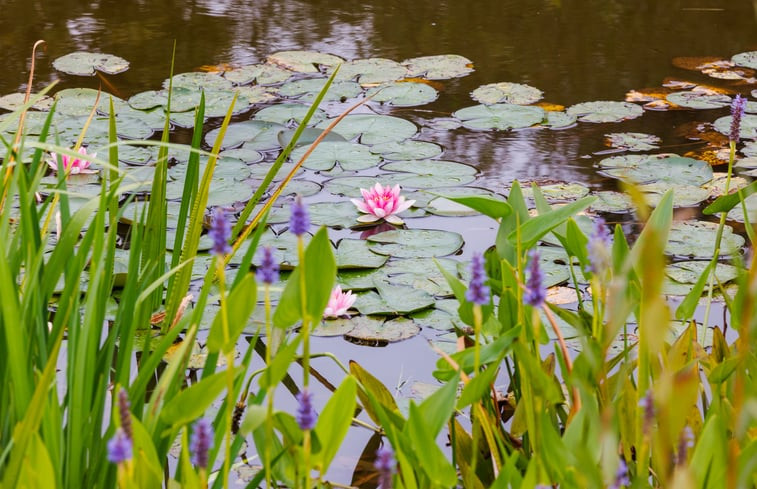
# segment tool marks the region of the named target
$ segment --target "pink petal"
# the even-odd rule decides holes
[[[369,213],[371,212],[364,202],[354,198],[349,200],[356,206],[359,211],[365,213]]]

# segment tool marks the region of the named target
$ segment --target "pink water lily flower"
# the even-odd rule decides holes
[[[400,196],[400,185],[383,187],[378,181],[374,186],[368,190],[360,188],[363,197],[363,201],[356,199],[350,199],[357,207],[360,212],[365,213],[358,218],[358,221],[368,223],[378,221],[382,219],[392,224],[399,225],[403,224],[403,220],[397,215],[411,207],[415,202],[415,200],[406,201],[404,196]]]
[[[63,164],[64,171],[71,174],[97,173],[97,170],[89,169],[91,162],[86,157],[95,159],[96,153],[88,155],[84,147],[79,147],[78,152],[81,157],[74,157],[63,154],[59,156]],[[46,161],[49,166],[55,171],[58,172],[58,155],[51,151],[51,158]]]
[[[353,291],[342,292],[341,286],[336,286],[332,291],[331,295],[324,313],[324,318],[336,318],[347,315],[347,311],[354,303],[357,297],[351,293]]]

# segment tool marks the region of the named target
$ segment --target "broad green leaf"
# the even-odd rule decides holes
[[[494,104],[492,105],[479,105],[461,109],[453,113],[453,116],[463,121],[464,127],[476,130],[487,130],[492,129],[505,130],[526,128],[541,123],[545,116],[545,112],[542,108],[534,106],[525,106],[510,104]]]
[[[357,384],[355,378],[350,375],[345,378],[337,389],[332,395],[319,416],[315,430],[316,435],[321,445],[321,451],[315,455],[317,462],[320,466],[320,470],[322,474],[326,472],[331,462],[339,449],[352,421],[356,405]]]
[[[237,286],[232,289],[226,299],[226,308],[227,318],[223,317],[224,309],[220,308],[210,329],[207,342],[208,349],[213,353],[219,352],[228,353],[233,349],[239,336],[242,332],[256,304],[257,287],[254,274],[248,273]]]
[[[188,423],[202,416],[206,410],[218,397],[227,385],[228,373],[224,371],[203,378],[180,392],[164,405],[160,413],[160,418],[164,423],[178,427]]]
[[[513,230],[507,237],[510,242],[514,244],[519,238],[523,249],[529,249],[540,239],[547,233],[564,222],[578,212],[589,206],[596,198],[592,196],[588,196],[577,201],[558,208],[548,213],[533,218],[522,224],[520,230]]]
[[[369,114],[350,114],[345,117],[334,127],[333,131],[350,140],[360,136],[360,143],[369,145],[404,140],[413,136],[417,131],[417,127],[412,122],[393,116]],[[325,120],[317,125],[318,128],[325,128],[333,121]]]
[[[368,238],[370,250],[379,254],[402,258],[444,256],[454,253],[462,247],[463,239],[460,234],[448,231],[413,229],[399,229],[379,233]]]
[[[382,158],[372,153],[370,148],[360,144],[349,142],[325,142],[320,143],[312,153],[307,158],[303,164],[305,168],[318,171],[330,170],[337,164],[344,170],[351,171],[367,169],[376,167]],[[300,160],[309,147],[301,146],[292,152],[290,159],[295,162]]]

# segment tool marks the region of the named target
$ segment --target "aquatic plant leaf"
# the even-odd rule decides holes
[[[633,201],[628,195],[620,192],[610,191],[601,191],[591,194],[597,197],[597,199],[590,207],[590,209],[596,212],[617,213],[625,213],[633,209]]]
[[[677,262],[667,266],[665,271],[666,279],[663,285],[663,293],[667,295],[682,296],[687,295],[694,287],[698,280],[708,267],[711,262],[700,260],[698,261],[689,261]],[[724,284],[733,280],[738,276],[738,268],[732,265],[722,263],[718,263],[715,270],[715,276],[717,280],[714,284],[714,288],[718,288],[718,282]],[[709,282],[706,282],[703,289],[703,293],[709,292]]]
[[[410,313],[431,307],[434,303],[434,298],[426,292],[406,286],[394,285],[380,281],[377,287],[378,292],[359,293],[355,306],[362,314],[371,315],[396,315]],[[417,326],[412,325],[413,335],[417,334],[418,330]],[[354,329],[351,334],[355,333]]]
[[[460,55],[449,54],[447,55],[437,55],[412,58],[404,60],[401,64],[407,67],[409,77],[422,77],[433,80],[444,79],[448,79],[463,76],[473,71],[472,61]]]
[[[712,168],[706,162],[692,158],[682,157],[672,154],[659,154],[657,155],[635,155],[617,156],[604,159],[598,163],[601,173],[612,177],[641,184],[645,183],[662,182],[673,184],[700,186],[712,180],[713,176]]]
[[[408,73],[407,69],[399,63],[390,59],[380,58],[371,58],[348,61],[342,64],[335,80],[352,80],[357,78],[357,82],[363,85],[369,85],[390,82],[404,78]],[[328,73],[334,70],[329,69]]]
[[[184,112],[192,110],[199,105],[202,94],[200,90],[186,87],[174,86],[171,92],[171,108],[172,112]],[[161,90],[150,90],[138,93],[129,98],[128,102],[131,107],[138,110],[146,110],[161,107],[165,109],[168,103],[168,89]]]
[[[541,126],[554,130],[566,129],[574,126],[577,121],[577,117],[574,115],[570,115],[563,111],[546,111],[546,119],[542,121]]]
[[[373,269],[378,268],[385,264],[389,256],[377,254],[371,251],[367,241],[359,239],[353,239],[343,238],[338,242],[335,254],[338,269]]]
[[[528,105],[537,102],[543,98],[543,91],[529,85],[507,82],[499,82],[481,86],[472,91],[470,95],[477,102],[488,105],[500,103],[504,103],[520,105]]]
[[[432,158],[441,155],[443,151],[442,147],[436,144],[430,142],[414,140],[406,140],[401,142],[390,142],[373,145],[370,149],[371,152],[381,155],[384,159],[391,160],[398,160],[421,159]]]
[[[202,90],[229,90],[233,88],[233,84],[218,73],[200,72],[188,72],[174,75],[171,80],[167,79],[163,81],[163,88],[167,89],[170,81],[173,88],[184,88],[193,90],[199,92]],[[172,111],[173,109],[173,100],[172,102]]]
[[[310,204],[308,208],[312,224],[340,228],[348,228],[353,225],[357,224],[357,219],[360,215],[355,206],[352,202],[346,202],[322,202]]]
[[[704,259],[712,257],[718,227],[717,223],[706,221],[675,221],[671,227],[668,242],[665,249],[665,253],[670,255]],[[720,248],[720,256],[728,255],[741,249],[745,242],[744,238],[734,232],[731,226],[725,225]]]
[[[507,208],[507,205],[503,201],[496,199],[490,202],[486,201],[478,201],[469,206],[449,198],[464,197],[493,197],[494,193],[486,189],[475,187],[451,187],[453,188],[443,189],[438,192],[443,195],[432,198],[425,207],[425,210],[431,214],[443,216],[456,216],[477,215],[481,213],[477,208],[475,204],[488,205],[493,212],[501,213],[502,207]]]
[[[740,127],[740,139],[757,139],[757,115],[751,114],[743,114]],[[719,132],[725,135],[730,135],[730,129],[732,118],[730,115],[716,119],[713,123],[713,127]]]
[[[262,151],[272,150],[280,147],[277,136],[280,131],[287,127],[276,123],[258,120],[249,120],[244,122],[234,123],[229,125],[220,148],[225,149],[233,148],[245,143],[244,147]],[[212,146],[219,133],[219,127],[208,132],[205,137],[205,142]]]
[[[757,194],[748,195],[744,200],[744,204],[746,208],[748,217],[750,224],[754,225],[757,221]],[[728,220],[739,222],[745,222],[744,212],[741,204],[738,204],[730,210],[727,215]]]
[[[369,89],[365,96],[373,96],[372,101],[390,105],[403,107],[424,105],[437,99],[439,94],[437,90],[428,84],[413,82],[396,82],[385,84]]]
[[[369,147],[361,144],[349,142],[321,142],[308,157],[302,165],[309,169],[319,171],[329,170],[338,164],[344,170],[350,171],[366,169],[376,167],[381,160],[381,157],[371,152]],[[300,146],[291,153],[290,159],[295,162],[299,160],[310,147]]]
[[[212,179],[221,179],[242,181],[250,177],[252,173],[251,167],[241,160],[236,158],[226,157],[217,159],[216,166]],[[188,169],[188,165],[182,162],[171,167],[168,172],[168,175],[171,180],[178,180],[182,185]],[[206,165],[210,157],[201,156],[199,164],[199,173],[203,174]]]
[[[257,112],[253,117],[254,120],[278,123],[285,125],[294,122],[298,124],[304,119],[310,108],[308,105],[296,103],[286,103],[282,104],[278,104],[266,107]],[[310,120],[310,124],[314,125],[326,118],[325,110],[317,109]]]
[[[577,200],[589,194],[589,188],[582,184],[578,183],[554,183],[556,184],[540,185],[538,186],[544,198],[551,202],[567,202]],[[523,196],[528,199],[533,199],[533,189],[529,186],[522,189]]]
[[[384,115],[366,114],[352,114],[345,117],[332,130],[349,140],[360,136],[360,142],[369,145],[388,142],[402,141],[411,137],[417,132],[417,127],[411,122],[398,117]],[[331,119],[322,122],[315,127],[324,129],[331,123]]]
[[[463,239],[460,234],[447,231],[415,229],[399,229],[379,233],[368,238],[370,249],[374,252],[385,255],[402,258],[443,256],[452,254],[458,251],[463,245]]]
[[[296,50],[281,51],[268,56],[267,61],[288,70],[300,73],[319,73],[319,66],[332,67],[344,62],[343,58],[333,55],[314,51]]]
[[[476,175],[478,171],[475,167],[465,164],[453,161],[426,159],[421,160],[403,160],[390,162],[381,166],[382,170],[400,172],[413,173],[421,175],[438,176],[454,176],[463,177]]]
[[[605,122],[618,122],[624,120],[633,119],[639,117],[643,114],[643,109],[638,105],[628,102],[606,101],[596,101],[576,104],[566,109],[568,115],[576,116],[580,122],[585,122],[603,123]]]
[[[732,99],[728,96],[720,93],[714,93],[706,91],[691,90],[693,91],[674,92],[666,96],[667,101],[682,107],[693,109],[704,109],[721,108],[730,105]]]
[[[667,191],[672,189],[673,193],[673,207],[692,207],[706,200],[710,197],[710,191],[706,188],[690,185],[683,185],[671,184],[667,182],[657,182],[638,186],[638,190],[643,193],[648,205],[652,207],[656,207]]]
[[[289,71],[270,64],[251,64],[225,71],[222,76],[236,85],[247,85],[253,82],[258,85],[270,85],[280,83],[289,79],[293,74]]]
[[[129,62],[122,58],[111,54],[95,53],[80,51],[76,51],[58,58],[53,61],[53,67],[57,70],[72,75],[87,76],[91,76],[95,75],[95,71],[99,71],[109,74],[117,74],[126,71],[129,66]]]
[[[504,130],[517,129],[529,127],[542,122],[546,116],[545,112],[542,108],[534,106],[523,106],[511,104],[502,104],[484,105],[482,104],[461,109],[453,113],[453,116],[463,121],[463,126],[470,129],[479,130],[484,130],[493,129]]]
[[[12,93],[1,97],[0,98],[0,109],[4,109],[9,111],[13,111],[17,110],[23,106],[26,95],[25,93]],[[53,102],[53,98],[48,96],[44,96],[38,99],[32,107],[35,110],[45,111],[49,110]],[[35,98],[36,94],[31,94],[30,101]]]
[[[605,134],[606,141],[609,146],[622,150],[629,151],[650,151],[658,148],[661,138],[655,135],[636,132],[626,132],[622,133],[613,133]]]
[[[245,164],[256,163],[264,159],[264,155],[260,152],[248,147],[242,147],[219,152],[219,159],[230,158],[243,161]]]
[[[429,328],[440,331],[451,331],[459,320],[456,314],[454,315],[437,308],[432,308],[411,314],[410,317],[416,324],[422,328]]]
[[[732,62],[737,65],[753,69],[757,69],[757,51],[750,51],[748,52],[744,52],[733,55],[731,59]]]
[[[128,104],[122,99],[106,92],[100,92],[98,95],[98,90],[86,88],[74,88],[58,91],[53,98],[58,102],[56,108],[56,115],[79,116],[89,116],[97,100],[97,109],[102,113],[107,113],[111,98],[114,104],[114,109],[117,113],[125,108],[128,108]]]
[[[306,79],[290,81],[281,86],[278,91],[279,95],[287,97],[297,97],[303,101],[312,101],[323,89],[328,80],[324,78],[318,78],[316,79]],[[322,101],[344,101],[344,100],[357,97],[362,91],[362,87],[355,82],[349,81],[335,81],[330,86]]]

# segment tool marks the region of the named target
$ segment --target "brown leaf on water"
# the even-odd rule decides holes
[[[666,100],[654,100],[643,105],[644,109],[649,110],[661,111],[678,110],[682,110],[683,108]]]
[[[706,162],[712,166],[716,166],[721,165],[727,163],[727,159],[722,159],[719,151],[711,149],[703,149],[701,150],[695,150],[687,152],[682,156],[696,159],[701,160]]]
[[[435,89],[440,91],[444,89],[444,85],[438,81],[430,80],[422,78],[414,77],[406,78],[396,81],[399,82],[405,82],[422,83],[430,86]]]
[[[560,112],[566,109],[564,105],[547,102],[539,102],[534,105],[540,107],[548,112]]]
[[[673,57],[672,64],[676,67],[683,69],[695,71],[700,71],[702,66],[712,63],[718,62],[729,61],[722,58],[713,56],[705,56],[701,57]]]
[[[222,63],[217,65],[203,65],[198,67],[197,70],[199,71],[213,73],[223,72],[231,70],[235,68],[234,65],[227,63]]]
[[[663,80],[662,86],[668,88],[678,91],[681,90],[686,90],[696,87],[697,83],[685,80],[683,80],[671,77],[668,77]]]
[[[728,137],[717,131],[713,128],[711,123],[696,121],[691,121],[678,126],[675,131],[676,134],[690,140],[707,142],[710,149],[715,148],[722,148],[728,146]]]

